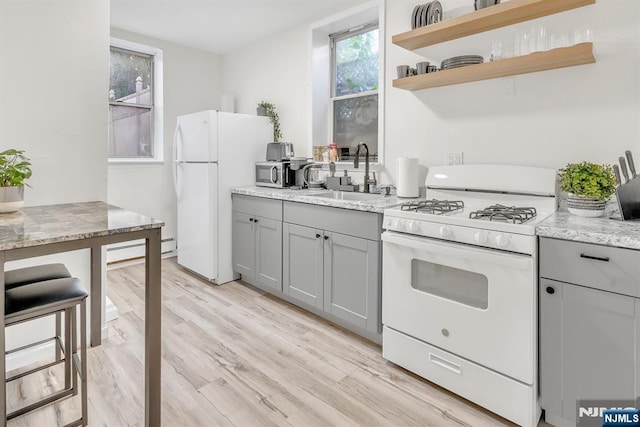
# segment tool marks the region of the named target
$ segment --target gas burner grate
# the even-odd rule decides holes
[[[464,201],[457,201],[441,200],[431,199],[433,200],[428,200],[416,202],[411,202],[401,205],[401,210],[406,211],[424,212],[432,214],[441,214],[458,210],[464,207]]]
[[[477,211],[471,212],[469,216],[472,219],[481,219],[491,221],[497,221],[510,222],[516,224],[521,224],[535,217],[536,215],[536,209],[532,207],[520,207],[512,206],[510,207],[498,204]]]

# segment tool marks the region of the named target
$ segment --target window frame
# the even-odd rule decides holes
[[[337,76],[337,70],[336,47],[337,43],[343,40],[373,31],[378,30],[379,45],[381,41],[379,20],[378,19],[335,33],[329,35],[329,43],[331,60],[330,61],[330,68],[331,82],[329,104],[329,120],[330,118],[329,133],[332,141],[335,141],[335,105],[337,101],[358,98],[364,98],[368,96],[377,95],[379,104],[380,72],[378,76],[378,89],[355,93],[344,95],[336,96]],[[380,129],[378,129],[378,146],[376,151],[380,152],[379,148],[380,134]],[[378,55],[378,63],[380,69],[380,46],[379,46]],[[346,163],[351,162],[351,160],[343,161],[339,161]],[[380,114],[378,109],[378,122],[380,119]]]
[[[385,87],[386,83],[385,78],[385,0],[374,0],[316,22],[309,26],[310,61],[310,96],[309,120],[311,124],[308,135],[308,151],[313,153],[313,146],[325,146],[331,141],[333,133],[333,104],[332,100],[333,90],[332,76],[333,72],[332,55],[329,36],[377,21],[379,43],[378,50],[379,75],[378,80],[378,157],[377,162],[371,162],[371,170],[378,171],[384,169],[384,149]],[[340,160],[336,165],[338,169],[353,169],[353,162],[349,160],[345,161]],[[364,92],[357,96],[365,96]]]
[[[150,106],[152,123],[151,136],[151,141],[153,145],[153,157],[110,157],[107,152],[109,164],[133,164],[138,163],[143,164],[164,163],[163,108],[163,53],[162,49],[122,39],[110,37],[110,52],[112,47],[123,50],[130,51],[135,54],[146,55],[152,57],[153,61],[152,82],[153,105],[143,104],[138,105],[134,104],[121,103],[109,101],[109,105],[149,109]]]

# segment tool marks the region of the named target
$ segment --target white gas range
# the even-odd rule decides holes
[[[556,210],[556,171],[551,169],[489,165],[430,167],[426,180],[427,200],[384,211],[383,227],[387,230],[383,233],[383,356],[388,359],[520,425],[535,426],[540,413],[537,397],[537,243],[535,226]]]

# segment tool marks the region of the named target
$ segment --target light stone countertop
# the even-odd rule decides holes
[[[536,228],[536,235],[545,237],[624,248],[640,250],[640,220],[632,221],[625,221],[615,220],[608,217],[594,218],[583,218],[564,212],[557,212],[550,217],[540,223]]]
[[[385,209],[397,206],[410,201],[414,201],[418,199],[399,198],[395,196],[386,196],[378,195],[372,200],[343,200],[324,197],[318,197],[318,194],[331,192],[333,190],[319,189],[296,190],[251,186],[253,187],[232,188],[231,193],[235,194],[266,198],[304,203],[332,207],[355,210],[378,213],[382,213]]]
[[[87,202],[41,206],[23,207],[17,212],[0,214],[0,251],[90,238],[163,227],[164,222],[133,212],[129,211],[101,202]]]

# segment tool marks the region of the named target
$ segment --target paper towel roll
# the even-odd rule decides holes
[[[397,196],[400,197],[411,198],[419,196],[418,175],[418,158],[411,158],[405,157],[397,159],[397,181],[396,179]]]

